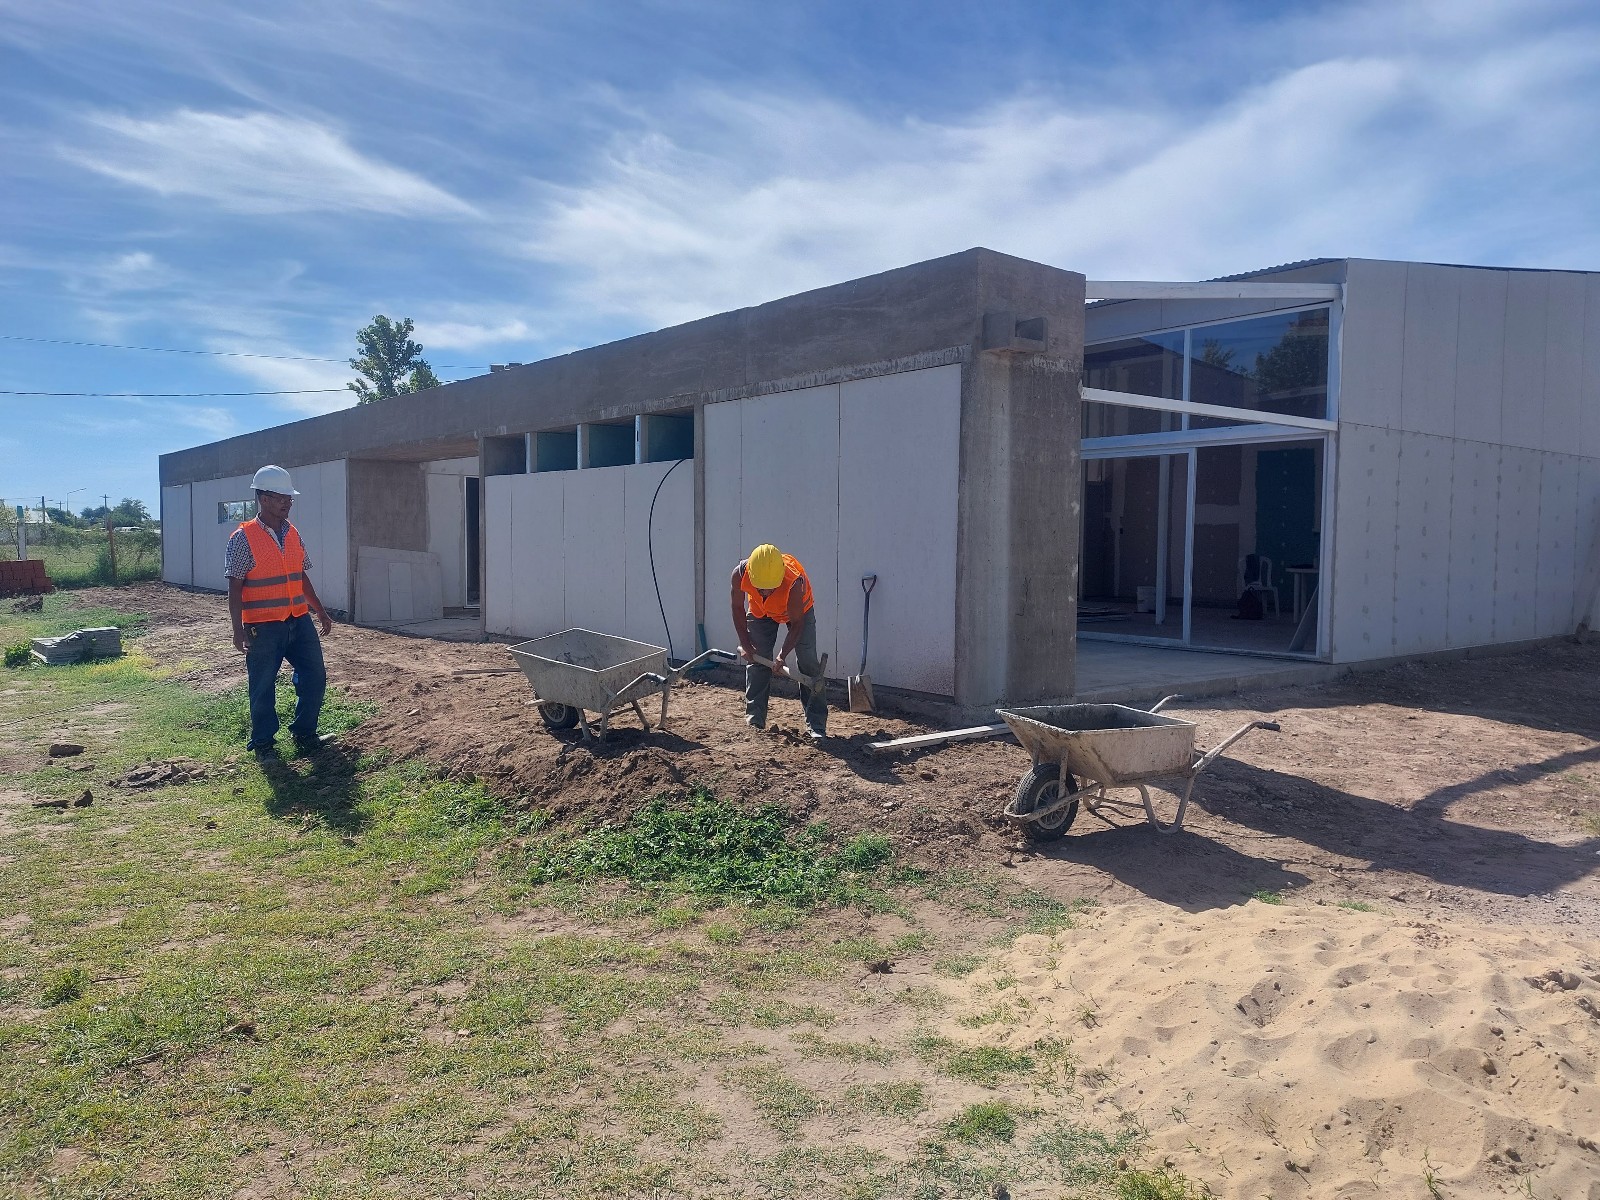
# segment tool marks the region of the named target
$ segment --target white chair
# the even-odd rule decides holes
[[[1267,610],[1269,598],[1272,615],[1276,618],[1281,616],[1281,604],[1278,590],[1273,582],[1273,564],[1270,558],[1255,554],[1250,554],[1243,557],[1239,566],[1243,591],[1256,593],[1262,598],[1263,612]]]

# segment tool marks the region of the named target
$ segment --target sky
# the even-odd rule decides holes
[[[582,4],[476,1],[0,0],[0,498],[83,507],[130,496],[158,506],[158,455],[348,406],[356,331],[378,314],[413,319],[427,359],[445,381],[562,353],[980,245],[1107,279],[1198,280],[1313,257],[1373,257],[1510,266],[1600,270],[1600,7],[1587,0],[1393,0],[1286,4],[1134,0],[874,0],[594,0]]]

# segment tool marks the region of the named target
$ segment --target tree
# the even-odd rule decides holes
[[[409,317],[396,324],[380,313],[356,335],[362,353],[360,357],[349,360],[350,366],[364,377],[346,385],[356,393],[361,404],[436,387],[441,383],[427,362],[421,358],[423,347],[410,338],[415,326]]]
[[[129,497],[124,497],[111,513],[114,521],[125,525],[142,524],[153,520],[143,500]]]

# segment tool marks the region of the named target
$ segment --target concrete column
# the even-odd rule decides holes
[[[1070,697],[1075,687],[1076,615],[1079,565],[1082,321],[1080,308],[1075,330],[1051,329],[1054,354],[1006,349],[978,351],[964,367],[961,428],[961,474],[958,507],[956,699],[964,708],[978,710],[1000,702],[1029,703]],[[1076,346],[1076,354],[1060,355],[1061,342]]]

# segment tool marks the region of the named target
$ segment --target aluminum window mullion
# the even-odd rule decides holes
[[[1184,403],[1192,402],[1191,389],[1192,329],[1185,328],[1184,335],[1181,393],[1181,398]],[[1181,416],[1180,430],[1186,431],[1190,428],[1189,415],[1186,411]]]
[[[1186,505],[1182,644],[1190,645],[1192,641],[1192,615],[1194,548],[1197,490],[1197,451],[1191,448],[1187,454]]]

